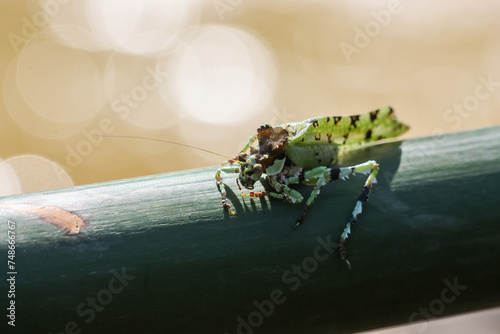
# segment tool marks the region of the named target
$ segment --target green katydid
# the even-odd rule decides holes
[[[261,126],[241,151],[237,157],[227,161],[228,166],[224,166],[216,171],[215,179],[222,198],[222,206],[233,214],[235,213],[229,205],[222,177],[222,172],[238,174],[237,183],[241,191],[241,185],[247,189],[252,190],[255,183],[263,177],[267,178],[272,189],[270,191],[243,193],[243,196],[260,197],[265,195],[295,203],[302,203],[303,196],[289,186],[296,184],[315,186],[305,204],[303,213],[297,220],[294,226],[299,227],[303,223],[306,213],[324,185],[338,179],[344,179],[356,173],[367,174],[367,179],[339,241],[339,250],[341,258],[350,268],[346,250],[346,242],[353,224],[362,210],[362,203],[366,201],[376,179],[379,167],[378,163],[372,160],[353,166],[334,168],[328,167],[336,162],[339,157],[351,151],[371,145],[380,140],[398,136],[409,130],[408,126],[396,120],[393,109],[388,106],[368,113],[352,116],[328,116],[314,118],[299,122],[287,123],[274,127],[267,125]]]

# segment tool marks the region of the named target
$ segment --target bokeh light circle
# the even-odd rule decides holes
[[[171,127],[176,124],[182,116],[172,111],[169,103],[171,99],[166,99],[159,92],[167,89],[169,73],[166,69],[164,64],[158,62],[156,58],[144,57],[129,54],[113,53],[108,59],[104,72],[105,91],[112,111],[115,117],[133,127],[151,130],[158,130]]]
[[[241,30],[225,26],[209,25],[200,28],[197,36],[169,62],[169,85],[178,106],[177,112],[188,115],[202,122],[218,124],[231,123],[241,123],[264,111],[274,95],[276,71],[273,57],[264,43],[253,35]]]
[[[78,122],[89,118],[96,114],[103,105],[104,99],[102,80],[99,70],[89,55],[82,51],[73,49],[54,41],[45,41],[43,37],[38,38],[38,36],[29,42],[18,57],[16,72],[17,85],[22,95],[30,107],[41,116],[56,122]]]
[[[21,185],[14,169],[10,165],[10,164],[5,161],[0,161],[0,185],[1,183],[0,192],[0,196],[14,195],[22,193]]]
[[[42,116],[30,107],[19,90],[16,78],[16,62],[12,62],[7,69],[3,86],[3,93],[5,106],[12,120],[16,123],[18,127],[31,136],[47,139],[62,139],[67,138],[79,133],[92,119],[94,115],[91,115],[86,119],[74,122],[62,122],[59,120],[52,120]]]
[[[7,159],[4,163],[9,165],[11,169],[16,175],[23,193],[25,193],[70,187],[74,185],[72,179],[64,169],[56,163],[40,156],[34,155],[20,155]]]
[[[139,55],[156,55],[170,53],[180,46],[187,42],[185,32],[198,25],[201,7],[198,1],[192,0],[172,0],[168,1],[156,0],[111,0],[107,1],[93,0],[71,2],[59,5],[57,9],[57,15],[53,15],[50,21],[50,28],[59,38],[62,42],[73,47],[88,51],[110,50]]]

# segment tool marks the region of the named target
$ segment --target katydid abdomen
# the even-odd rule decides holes
[[[285,150],[289,158],[296,165],[308,169],[320,166],[329,166],[336,162],[337,158],[351,151],[374,144],[380,140],[389,139],[400,135],[408,130],[408,126],[396,120],[392,107],[384,107],[377,110],[359,115],[347,116],[327,116],[314,118],[299,122],[283,124],[282,127],[288,130],[289,136]]]

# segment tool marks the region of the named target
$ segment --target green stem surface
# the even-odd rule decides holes
[[[362,175],[325,186],[311,207],[302,226],[294,230],[294,222],[302,213],[302,206],[267,198],[241,198],[233,175],[225,175],[228,198],[237,212],[233,217],[222,209],[214,178],[217,167],[213,167],[9,197],[0,198],[0,252],[7,264],[7,246],[8,220],[16,225],[16,333],[343,333],[403,324],[494,307],[500,305],[500,140],[500,126],[476,130],[378,145],[352,154],[341,165],[349,165],[375,159],[380,165],[378,180],[347,242],[351,271],[341,262],[336,245],[367,177]],[[43,205],[63,209],[79,216],[85,224],[77,235],[70,235],[36,215],[18,208]],[[297,189],[307,196],[312,188],[302,186]]]

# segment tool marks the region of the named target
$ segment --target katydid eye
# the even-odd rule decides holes
[[[262,165],[260,164],[255,164],[252,169],[253,172],[257,174],[261,174],[262,172]]]

